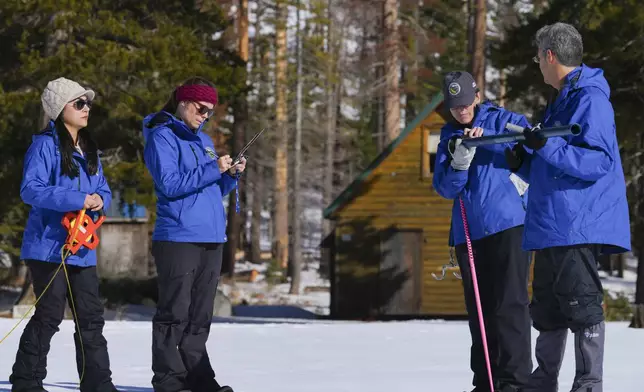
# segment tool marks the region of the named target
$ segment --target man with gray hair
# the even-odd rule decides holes
[[[535,351],[538,367],[532,374],[529,387],[523,391],[554,392],[558,391],[558,376],[564,355],[568,329],[574,333],[576,369],[572,392],[602,392],[603,383],[604,332],[603,291],[597,268],[597,259],[600,254],[627,252],[631,249],[629,215],[624,176],[616,136],[614,114],[610,99],[610,89],[601,69],[589,67],[582,63],[583,46],[581,34],[570,24],[557,23],[541,28],[536,35],[537,54],[533,59],[539,66],[545,82],[558,92],[546,109],[542,126],[549,127],[577,123],[582,129],[580,135],[542,139],[529,129],[524,132],[526,139],[522,144],[529,148],[530,153],[519,144],[505,153],[512,168],[531,184],[528,198],[523,245],[524,250],[535,250],[535,259],[531,313],[534,326],[539,332]]]

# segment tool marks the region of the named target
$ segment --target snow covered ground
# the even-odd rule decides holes
[[[463,322],[419,321],[382,323],[318,322],[303,324],[213,324],[208,349],[219,379],[239,392],[409,392],[448,391],[459,392],[470,389],[469,354],[469,337],[467,325]],[[151,338],[151,322],[107,322],[105,332],[109,345],[114,381],[122,391],[151,392],[150,348]],[[642,390],[640,355],[644,350],[644,330],[629,329],[625,323],[609,323],[607,330],[604,392],[633,392]],[[78,379],[75,369],[72,337],[73,323],[66,319],[52,341],[46,386],[52,392],[76,390]],[[0,391],[10,391],[8,379],[24,322],[0,347]],[[560,377],[560,392],[568,391],[574,374],[573,340],[571,335],[567,345],[566,357]],[[0,319],[0,334],[4,335],[17,320]]]
[[[258,274],[255,282],[236,282],[234,286],[223,284],[219,286],[226,296],[230,298],[233,304],[245,303],[251,305],[293,305],[319,315],[329,315],[330,295],[329,291],[330,287],[329,281],[321,278],[318,272],[319,268],[319,262],[312,262],[307,264],[301,273],[300,294],[289,294],[290,283],[270,284],[266,276],[267,264],[256,265],[249,262],[237,262],[235,268],[237,274],[255,269]]]

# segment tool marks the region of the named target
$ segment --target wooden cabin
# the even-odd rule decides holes
[[[464,318],[466,313],[461,282],[453,273],[459,273],[458,267],[447,267],[443,280],[437,280],[432,275],[442,276],[444,266],[450,264],[451,253],[448,245],[453,201],[443,198],[433,188],[432,181],[435,155],[440,137],[440,130],[447,120],[443,116],[443,96],[439,93],[421,112],[324,211],[323,217],[333,221],[333,230],[321,243],[323,261],[327,265],[330,282],[330,317],[344,319],[369,319],[422,317]]]
[[[439,93],[423,110],[324,211],[324,218],[332,220],[334,229],[322,243],[323,253],[328,264],[331,283],[330,317],[355,319],[422,315],[443,317],[466,316],[461,281],[451,272],[458,272],[458,268],[448,268],[444,280],[436,280],[431,274],[441,275],[443,265],[450,263],[449,236],[453,201],[445,199],[434,190],[432,184],[434,160],[441,127],[447,122],[441,115],[443,96]]]

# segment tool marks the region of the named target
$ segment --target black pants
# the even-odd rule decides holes
[[[598,245],[580,245],[575,246],[548,248],[536,252],[533,285],[533,296],[531,306],[531,313],[535,328],[540,331],[550,331],[569,328],[573,332],[596,325],[605,320],[602,306],[603,298],[603,291],[597,268],[597,259],[600,249]]]
[[[214,307],[214,300],[221,270],[223,251],[223,244],[203,244],[154,241],[152,250],[157,269],[159,296],[156,313],[153,320],[152,369],[154,373],[152,384],[156,392],[175,392],[185,389],[189,389],[195,392],[216,390],[219,386],[215,380],[215,374],[211,366],[206,349]]]
[[[523,226],[518,226],[476,241],[472,243],[480,297],[485,325],[492,372],[496,388],[507,386],[520,387],[527,384],[532,370],[531,343],[531,323],[529,311],[528,283],[529,279],[530,255],[522,249]],[[461,273],[472,341],[471,352],[471,368],[474,374],[473,384],[479,391],[489,391],[489,384],[470,268],[467,248],[464,244],[456,247],[456,254]]]
[[[78,320],[74,336],[76,351],[76,359],[79,377],[82,371],[82,354],[79,338],[79,329],[85,356],[85,372],[79,390],[90,392],[110,392],[115,390],[111,380],[110,364],[106,340],[103,335],[104,320],[103,315],[104,309],[99,297],[99,284],[95,267],[83,267],[67,266]],[[68,295],[68,287],[62,267],[54,281],[37,304],[33,315],[27,324],[21,337],[10,381],[13,385],[12,391],[18,391],[41,387],[46,376],[47,356],[50,349],[50,343],[64,317],[65,305]],[[29,260],[26,261],[32,277],[35,295],[39,297],[51,279],[59,264]]]

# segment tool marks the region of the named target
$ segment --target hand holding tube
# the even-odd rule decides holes
[[[525,157],[527,153],[523,147],[522,143],[517,143],[511,150],[509,147],[505,149],[505,157],[511,172],[516,173],[522,165]]]
[[[539,130],[541,130],[541,125],[539,124],[532,128],[526,128],[522,131],[525,138],[523,144],[529,148],[535,151],[539,150],[539,149],[543,148],[547,141],[546,137],[539,133]]]

